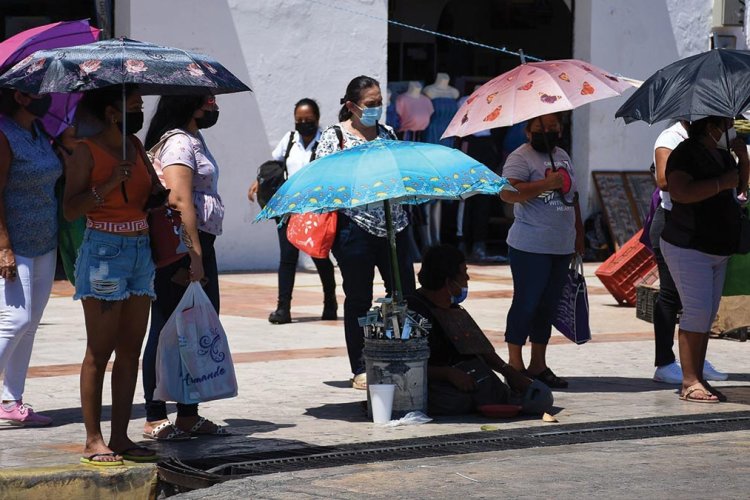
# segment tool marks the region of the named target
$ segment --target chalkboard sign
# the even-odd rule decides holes
[[[642,222],[648,213],[652,193],[655,188],[655,182],[650,172],[635,172],[597,171],[592,173],[593,179],[616,250],[623,246],[637,232],[642,228]]]

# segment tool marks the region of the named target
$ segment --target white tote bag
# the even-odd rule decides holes
[[[161,332],[157,352],[156,388],[154,394],[154,400],[171,401],[188,404],[237,396],[237,383],[232,359],[226,335],[213,306],[198,282],[192,282],[188,287],[183,297]]]

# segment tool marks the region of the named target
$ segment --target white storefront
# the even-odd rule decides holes
[[[322,125],[334,123],[347,82],[359,74],[371,75],[385,84],[387,75],[388,0],[320,0],[324,3],[363,13],[365,17],[304,0],[118,0],[115,4],[115,34],[168,45],[174,45],[211,54],[253,88],[254,93],[220,96],[221,118],[217,126],[205,132],[209,144],[221,166],[220,190],[227,208],[224,235],[217,240],[221,270],[257,270],[277,267],[277,242],[273,223],[251,224],[259,209],[247,201],[245,194],[259,164],[269,158],[271,149],[293,125],[292,107],[300,97],[313,97],[322,105]],[[643,79],[671,61],[707,50],[715,0],[576,0],[565,4],[573,9],[573,56],[629,77]],[[614,119],[614,112],[625,99],[611,99],[574,111],[572,153],[581,185],[581,197],[585,214],[595,208],[596,201],[589,174],[591,170],[645,170],[651,164],[651,146],[663,125],[630,124]],[[432,22],[439,16],[423,9],[442,9],[448,2],[418,2],[425,18]],[[725,28],[721,33],[736,36],[737,48],[745,48],[747,42],[741,28]]]

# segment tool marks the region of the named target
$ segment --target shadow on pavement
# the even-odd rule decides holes
[[[333,403],[325,404],[321,406],[312,408],[307,408],[305,414],[319,419],[330,420],[337,420],[351,422],[361,422],[368,421],[367,414],[366,401],[355,401],[357,402],[337,403]]]
[[[351,380],[346,380],[344,381],[324,381],[323,384],[324,384],[331,387],[348,389],[352,387],[352,383]]]
[[[655,382],[649,378],[617,377],[607,376],[602,377],[565,377],[569,384],[569,388],[559,391],[569,393],[606,392],[629,393],[671,390],[675,390],[680,386]]]

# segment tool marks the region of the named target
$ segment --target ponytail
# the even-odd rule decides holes
[[[379,87],[379,82],[371,77],[365,76],[358,76],[349,82],[347,87],[345,96],[340,101],[342,108],[340,109],[338,117],[340,122],[345,121],[352,117],[352,112],[347,108],[346,103],[348,101],[356,103],[360,101],[362,92],[365,90],[375,86]]]

